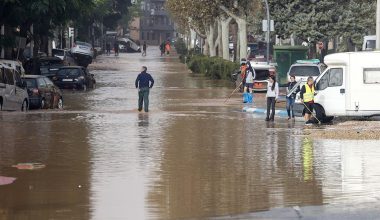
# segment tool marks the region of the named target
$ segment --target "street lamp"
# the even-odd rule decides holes
[[[267,19],[267,54],[266,58],[268,66],[270,63],[269,59],[270,47],[270,24],[271,26],[270,18],[270,14],[268,0],[265,0],[266,7]],[[380,0],[377,1],[380,2]]]
[[[376,22],[376,49],[379,50],[380,50],[380,0],[377,0],[377,5]]]

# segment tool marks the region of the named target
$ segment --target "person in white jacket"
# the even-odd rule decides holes
[[[278,98],[279,94],[279,85],[276,81],[276,80],[275,76],[272,76],[269,78],[269,82],[267,86],[267,95],[266,93],[267,101],[267,116],[265,120],[268,121],[274,121],[275,111],[275,104]]]

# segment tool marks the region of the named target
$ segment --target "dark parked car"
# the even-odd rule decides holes
[[[49,77],[51,80],[53,76],[55,76],[59,68],[64,66],[64,61],[57,57],[39,57],[41,58],[36,58],[28,60],[25,65],[25,71],[29,74],[41,75]],[[35,68],[34,65],[38,65]]]
[[[80,89],[85,91],[88,89],[95,88],[96,81],[95,80],[93,74],[89,74],[88,70],[85,68],[81,66],[67,66],[59,69],[55,77],[53,77],[54,82],[59,88]]]
[[[37,75],[25,75],[23,78],[24,82],[26,82],[29,99],[29,107],[37,109],[54,108],[63,109],[63,100],[62,93],[58,87],[54,85],[50,79],[45,76]]]

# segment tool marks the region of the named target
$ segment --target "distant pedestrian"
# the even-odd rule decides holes
[[[266,93],[267,101],[267,115],[265,120],[268,121],[274,121],[275,111],[275,105],[279,95],[279,86],[277,82],[276,83],[276,79],[274,76],[270,76],[272,77],[269,77],[269,82],[267,88],[267,95]]]
[[[168,56],[170,53],[171,48],[170,43],[168,40],[165,46],[165,51]]]
[[[147,55],[146,50],[147,52],[147,46],[145,41],[144,40],[143,49],[142,56],[146,56]]]
[[[117,41],[115,41],[114,46],[115,56],[118,56],[119,54],[119,45]]]
[[[303,114],[305,121],[306,124],[308,125],[313,123],[311,120],[311,116],[313,115],[314,105],[314,99],[315,93],[314,80],[312,76],[309,76],[307,80],[307,84],[304,85],[301,90],[300,94],[301,102],[303,102],[304,106]]]
[[[108,41],[106,44],[106,52],[107,56],[109,56],[111,52],[111,45]]]
[[[165,54],[165,42],[162,42],[160,46],[161,57],[162,56]]]
[[[300,91],[299,87],[296,89],[290,94],[290,91],[293,90],[297,83],[294,75],[291,75],[290,77],[290,81],[287,85],[287,95],[286,100],[287,98],[286,107],[288,115],[288,120],[293,119],[293,121],[295,117],[294,114],[294,107],[296,96],[296,94]]]
[[[136,88],[140,89],[139,90],[138,95],[139,95],[138,106],[138,111],[141,112],[143,108],[143,103],[144,105],[144,111],[147,112],[149,111],[149,96],[150,90],[153,86],[154,85],[154,81],[152,77],[148,72],[147,74],[147,67],[145,66],[143,66],[141,72],[136,79],[135,84]]]

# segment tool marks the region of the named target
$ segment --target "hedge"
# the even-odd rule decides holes
[[[210,57],[199,55],[195,55],[187,59],[187,64],[190,70],[194,73],[198,73],[203,75],[212,79],[223,79],[227,80],[231,79],[231,75],[235,70],[239,68],[239,64],[229,61],[222,59],[224,58],[216,57]]]

